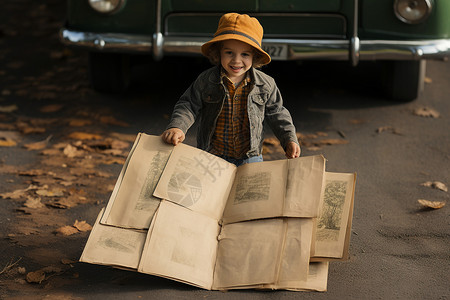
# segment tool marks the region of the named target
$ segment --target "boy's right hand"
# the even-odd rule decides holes
[[[175,147],[178,143],[182,143],[183,142],[185,138],[185,134],[184,133],[181,129],[177,128],[170,128],[163,132],[162,136],[161,136],[164,142],[165,141],[166,143],[173,144]]]

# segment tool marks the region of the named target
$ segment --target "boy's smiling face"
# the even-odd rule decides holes
[[[227,40],[222,43],[222,47],[220,53],[221,64],[226,73],[228,77],[233,83],[237,83],[241,82],[244,78],[247,71],[252,67],[253,59],[253,47],[243,42],[236,40]]]

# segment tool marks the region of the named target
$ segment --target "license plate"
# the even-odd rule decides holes
[[[262,45],[263,50],[269,54],[273,60],[287,60],[288,54],[288,46],[284,44],[269,44],[267,43]]]

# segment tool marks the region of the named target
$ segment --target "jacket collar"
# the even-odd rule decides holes
[[[255,86],[257,86],[261,88],[266,89],[264,86],[271,83],[264,77],[268,77],[264,73],[252,67],[249,71],[250,75],[254,82]],[[215,84],[221,84],[221,66],[220,65],[216,66],[215,66],[211,69],[212,71],[209,76],[209,81]]]

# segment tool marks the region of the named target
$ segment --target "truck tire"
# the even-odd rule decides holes
[[[426,65],[426,60],[421,60],[419,61],[385,61],[383,65],[383,81],[386,94],[391,100],[402,102],[408,102],[416,99],[423,90]]]
[[[131,81],[131,72],[130,55],[111,53],[89,52],[89,78],[92,86],[96,91],[110,93],[118,93],[126,91]]]

